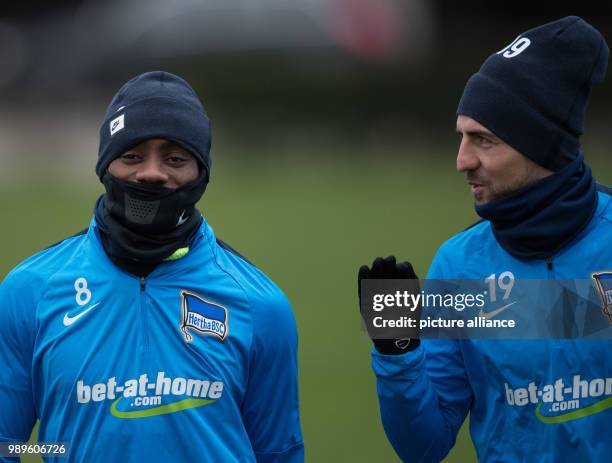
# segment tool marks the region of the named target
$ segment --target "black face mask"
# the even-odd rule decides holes
[[[208,177],[206,171],[202,170],[198,179],[176,189],[169,188],[154,184],[130,182],[118,180],[107,172],[102,179],[107,193],[99,198],[95,210],[96,220],[100,228],[103,244],[107,253],[116,258],[149,264],[157,264],[170,256],[178,249],[187,245],[200,223],[200,213],[196,210],[195,205],[206,189]]]
[[[205,173],[203,172],[197,179],[187,184],[175,189],[165,187],[155,184],[131,182],[118,180],[107,172],[103,178],[103,183],[106,189],[105,207],[111,216],[134,231],[149,235],[166,234],[174,232],[177,228],[186,223],[195,212],[195,205],[206,189]]]

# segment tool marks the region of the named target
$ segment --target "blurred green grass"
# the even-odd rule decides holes
[[[411,260],[420,276],[424,276],[431,260],[441,243],[476,220],[464,178],[454,171],[454,154],[446,157],[384,158],[373,156],[356,160],[346,156],[290,157],[272,160],[262,157],[256,162],[220,161],[214,165],[213,181],[199,206],[218,236],[240,251],[277,282],[292,302],[298,325],[300,340],[300,391],[302,423],[308,462],[350,461],[354,462],[399,461],[386,439],[379,419],[374,376],[370,369],[370,343],[360,326],[355,281],[357,267],[379,255],[395,254],[398,258]],[[87,226],[95,200],[102,188],[92,174],[90,179],[76,181],[51,175],[43,178],[5,182],[0,187],[0,210],[5,218],[1,239],[3,243],[0,270],[2,276],[24,258]],[[475,462],[475,454],[465,424],[447,462]],[[603,181],[612,179],[612,163],[602,158],[591,163]]]

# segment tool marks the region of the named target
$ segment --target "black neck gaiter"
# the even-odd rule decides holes
[[[107,192],[99,198],[95,207],[95,217],[99,227],[102,243],[106,252],[116,263],[125,262],[128,271],[134,274],[133,268],[148,270],[137,273],[148,273],[157,265],[171,256],[180,248],[187,247],[200,225],[201,216],[195,205],[205,191],[208,176],[203,172],[198,179],[176,189],[167,188],[159,185],[121,181],[106,173],[102,179]]]
[[[597,207],[597,195],[594,178],[581,153],[575,160],[561,170],[510,196],[475,207],[477,214],[484,219],[491,222],[494,235],[499,243],[507,252],[520,259],[549,259],[580,232],[591,219]]]

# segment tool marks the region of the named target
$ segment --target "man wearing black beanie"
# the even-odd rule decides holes
[[[40,419],[38,441],[66,443],[58,453],[69,461],[136,461],[303,462],[304,453],[299,414],[297,378],[297,334],[292,310],[282,291],[256,267],[218,238],[196,207],[211,175],[210,122],[201,102],[188,83],[173,74],[159,71],[140,75],[126,82],[111,101],[100,129],[100,146],[96,172],[106,190],[95,205],[95,216],[88,229],[33,256],[11,271],[0,287],[0,360],[5,369],[0,389],[0,442],[26,442],[36,420]]]
[[[465,174],[481,221],[441,245],[428,273],[427,280],[481,280],[504,275],[512,280],[592,280],[592,291],[600,292],[603,314],[612,319],[612,200],[610,188],[596,183],[582,153],[579,140],[592,85],[605,79],[609,51],[606,42],[596,29],[578,17],[567,17],[524,32],[504,48],[491,55],[467,83],[457,111],[457,131],[461,139],[456,170]],[[371,362],[376,375],[382,422],[391,444],[403,461],[438,462],[447,456],[468,413],[472,438],[480,461],[608,461],[612,452],[609,430],[612,419],[612,341],[606,340],[549,339],[545,340],[421,339],[374,339]],[[360,288],[365,279],[417,278],[412,266],[389,257],[376,259],[371,268],[363,265],[358,276]],[[531,312],[536,307],[507,304],[499,309],[516,314]],[[569,317],[579,308],[575,298]]]

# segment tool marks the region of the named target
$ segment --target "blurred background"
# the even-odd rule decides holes
[[[466,80],[490,54],[506,46],[523,30],[574,13],[595,25],[612,44],[612,4],[595,0],[547,2],[516,0],[498,5],[482,0],[447,1],[436,0],[107,0],[42,2],[38,0],[5,4],[0,14],[0,209],[4,221],[0,231],[0,278],[26,257],[87,226],[94,202],[103,189],[94,174],[99,129],[107,104],[121,84],[138,73],[161,68],[181,75],[196,88],[213,122],[212,181],[199,206],[219,236],[253,261],[282,287],[293,304],[300,335],[300,392],[307,461],[398,462],[384,435],[378,414],[374,377],[370,369],[370,344],[359,323],[355,277],[358,266],[382,254],[411,260],[422,277],[441,243],[476,220],[465,179],[454,171],[457,140],[454,130],[456,106]],[[612,161],[609,154],[612,93],[612,76],[594,89],[583,139],[584,150],[598,180],[612,184]],[[447,462],[475,461],[475,454],[465,425]]]

